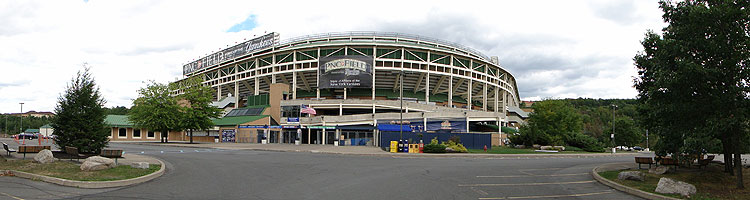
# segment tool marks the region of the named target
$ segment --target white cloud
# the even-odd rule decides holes
[[[309,34],[342,31],[395,31],[423,35],[461,43],[481,51],[486,54],[499,56],[502,64],[516,76],[523,99],[553,97],[635,98],[631,77],[636,75],[631,59],[640,48],[639,41],[647,29],[659,30],[663,26],[656,1],[490,1],[421,1],[379,1],[366,4],[349,1],[302,1],[281,3],[274,1],[251,2],[247,1],[95,1],[79,1],[4,1],[0,3],[0,83],[0,113],[17,112],[21,109],[17,102],[25,102],[24,110],[50,111],[54,108],[57,97],[85,61],[91,65],[93,74],[109,106],[130,106],[130,99],[137,97],[136,90],[144,86],[144,81],[151,80],[166,82],[181,77],[182,64],[245,39],[271,31],[280,32],[282,39]],[[247,19],[248,15],[255,15],[257,28],[251,30],[227,33],[228,28]]]

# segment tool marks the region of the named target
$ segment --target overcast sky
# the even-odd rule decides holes
[[[317,33],[351,31],[381,31],[417,34],[460,43],[492,56],[499,56],[500,64],[516,77],[521,98],[528,101],[549,98],[635,98],[636,93],[631,81],[637,74],[631,58],[642,48],[639,43],[647,29],[660,31],[664,24],[656,0],[578,1],[427,1],[421,2],[401,1],[302,1],[298,2],[262,1],[119,1],[0,1],[0,113],[20,112],[19,102],[25,102],[23,110],[52,111],[60,95],[77,71],[81,70],[84,63],[88,63],[108,106],[130,106],[145,81],[170,82],[182,77],[182,64],[217,50],[268,32],[279,32],[282,39]]]

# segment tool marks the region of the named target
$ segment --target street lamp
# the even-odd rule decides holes
[[[612,104],[613,110],[613,117],[612,126],[613,124],[612,132],[611,136],[613,145],[612,152],[612,154],[614,154],[616,150],[615,135],[615,113],[617,106],[617,105]]]
[[[20,129],[22,134],[23,132],[23,104],[25,103],[21,102],[19,103],[21,108],[20,117],[21,118],[20,121]]]
[[[399,95],[400,103],[400,120],[398,124],[400,125],[400,140],[403,140],[403,83],[405,72],[402,70],[401,70],[397,72],[392,72],[392,74],[399,74],[398,79],[399,77],[399,85],[400,91]]]

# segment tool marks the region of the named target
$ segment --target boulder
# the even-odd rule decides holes
[[[680,181],[675,181],[671,179],[662,177],[659,181],[655,190],[655,192],[667,194],[679,194],[683,196],[689,196],[696,193],[696,189],[694,185]]]
[[[106,164],[89,161],[85,161],[81,164],[80,169],[83,171],[95,171],[104,170],[110,168]]]
[[[551,146],[540,146],[539,149],[542,150],[556,150]]]
[[[43,164],[50,163],[54,162],[55,159],[51,151],[47,149],[45,149],[41,151],[34,157],[34,161]]]
[[[446,147],[445,151],[447,152],[445,153],[455,153],[457,152],[453,149],[449,147]]]
[[[552,146],[558,150],[565,151],[565,147],[563,146]]]
[[[106,165],[111,168],[111,167],[115,167],[115,163],[113,159],[103,157],[99,156],[94,156],[86,158],[84,162],[92,162],[101,163]]]
[[[527,147],[524,145],[516,145],[515,148],[517,148],[522,149]]]
[[[131,163],[131,167],[133,168],[144,169],[148,169],[150,166],[148,162],[133,162],[135,163]]]
[[[645,177],[643,173],[638,171],[623,171],[618,174],[618,179],[621,180],[627,180],[644,181],[645,179]]]
[[[665,166],[656,166],[658,167],[650,168],[648,172],[648,173],[662,175],[660,174],[664,174],[668,172],[669,168]]]
[[[535,144],[531,146],[535,149],[540,149],[541,145]]]

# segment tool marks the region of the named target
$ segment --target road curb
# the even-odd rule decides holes
[[[600,168],[602,168],[606,165],[623,164],[621,163],[610,163],[608,164],[600,165],[592,169],[591,174],[595,180],[614,189],[636,196],[647,199],[658,200],[681,200],[679,199],[665,196],[651,193],[647,192],[620,184],[602,177],[598,173]]]
[[[164,162],[158,159],[154,158],[156,160],[160,163],[161,166],[159,170],[153,173],[143,176],[129,179],[112,181],[81,181],[71,180],[35,174],[14,170],[4,170],[6,174],[10,174],[14,176],[33,180],[37,180],[64,186],[73,187],[93,189],[98,188],[106,188],[127,186],[146,182],[162,176],[165,172],[166,166]]]
[[[478,158],[482,159],[501,158],[517,158],[521,157],[530,158],[544,158],[567,157],[576,157],[580,158],[591,157],[600,157],[627,156],[640,155],[640,153],[619,153],[614,155],[607,153],[574,154],[471,154],[467,153],[441,154],[427,154],[419,153],[421,154],[405,153],[391,153],[387,152],[379,153],[356,153],[313,150],[285,149],[267,149],[254,147],[250,148],[240,147],[204,147],[178,144],[170,145],[166,145],[162,143],[152,143],[134,142],[129,144],[152,146],[181,147],[188,148],[206,148],[230,150],[247,150],[273,152],[301,152],[327,154],[349,155],[364,156],[377,156],[394,157],[417,158]]]

